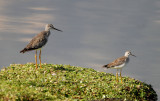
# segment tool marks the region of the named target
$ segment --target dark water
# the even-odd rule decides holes
[[[63,64],[69,64],[77,66],[82,66],[88,68],[93,68],[99,71],[105,71],[111,73],[115,73],[115,69],[106,70],[99,67],[110,62],[116,58],[122,56],[126,50],[130,50],[138,57],[131,57],[130,62],[123,70],[122,76],[130,76],[153,85],[154,88],[160,96],[160,31],[160,0],[78,0],[33,0],[12,0],[8,1],[2,0],[0,2],[0,63],[1,68],[4,66],[8,66],[13,63],[19,63],[21,64],[29,62],[34,62],[34,51],[24,54],[20,54],[19,51],[25,47],[30,39],[36,34],[45,29],[44,28],[45,24],[52,23],[57,28],[63,30],[63,33],[55,31],[53,31],[46,46],[42,50],[42,63]]]

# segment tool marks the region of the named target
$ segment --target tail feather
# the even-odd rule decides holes
[[[28,50],[25,48],[24,49],[20,51],[20,53],[24,53]]]
[[[107,63],[107,65],[103,65],[103,68],[109,68],[108,65]]]

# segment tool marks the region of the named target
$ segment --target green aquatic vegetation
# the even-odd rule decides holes
[[[157,95],[155,91],[153,90],[152,86],[129,77],[123,77],[123,84],[119,82],[118,84],[116,81],[116,77],[112,74],[102,72],[98,72],[93,69],[89,68],[85,68],[67,65],[44,64],[42,64],[42,69],[38,68],[36,71],[35,64],[29,63],[27,64],[13,64],[8,67],[1,69],[0,76],[0,99],[3,100],[54,100],[58,101],[65,100],[69,101],[74,100],[95,100],[109,98],[114,98],[130,100],[153,100],[153,101],[157,100]]]

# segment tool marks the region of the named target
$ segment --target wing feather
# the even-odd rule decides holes
[[[46,32],[48,31],[44,31],[38,34],[34,37],[33,38],[27,46],[21,51],[20,52],[24,53],[24,52],[33,50],[38,49],[42,47],[47,43],[47,39],[45,35],[49,34]]]
[[[126,57],[124,56],[122,57],[121,57],[108,64],[107,67],[110,68],[121,65],[126,61]]]

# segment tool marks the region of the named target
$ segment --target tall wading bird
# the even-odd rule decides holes
[[[20,53],[24,53],[30,51],[35,50],[35,55],[36,69],[38,68],[37,63],[37,50],[40,50],[39,54],[40,68],[42,68],[41,65],[41,48],[47,43],[49,35],[50,35],[50,29],[52,29],[62,32],[62,31],[56,28],[51,24],[47,24],[45,27],[45,30],[41,32],[34,37],[32,39],[28,45],[22,50],[21,49]]]
[[[120,70],[121,84],[122,82],[122,76],[121,75],[122,69],[129,61],[129,56],[131,55],[135,57],[137,57],[130,52],[131,51],[126,51],[124,56],[123,56],[119,58],[118,58],[112,62],[108,64],[103,66],[103,67],[108,68],[112,68],[117,69],[116,76],[116,80],[118,83],[118,69],[120,69]]]

